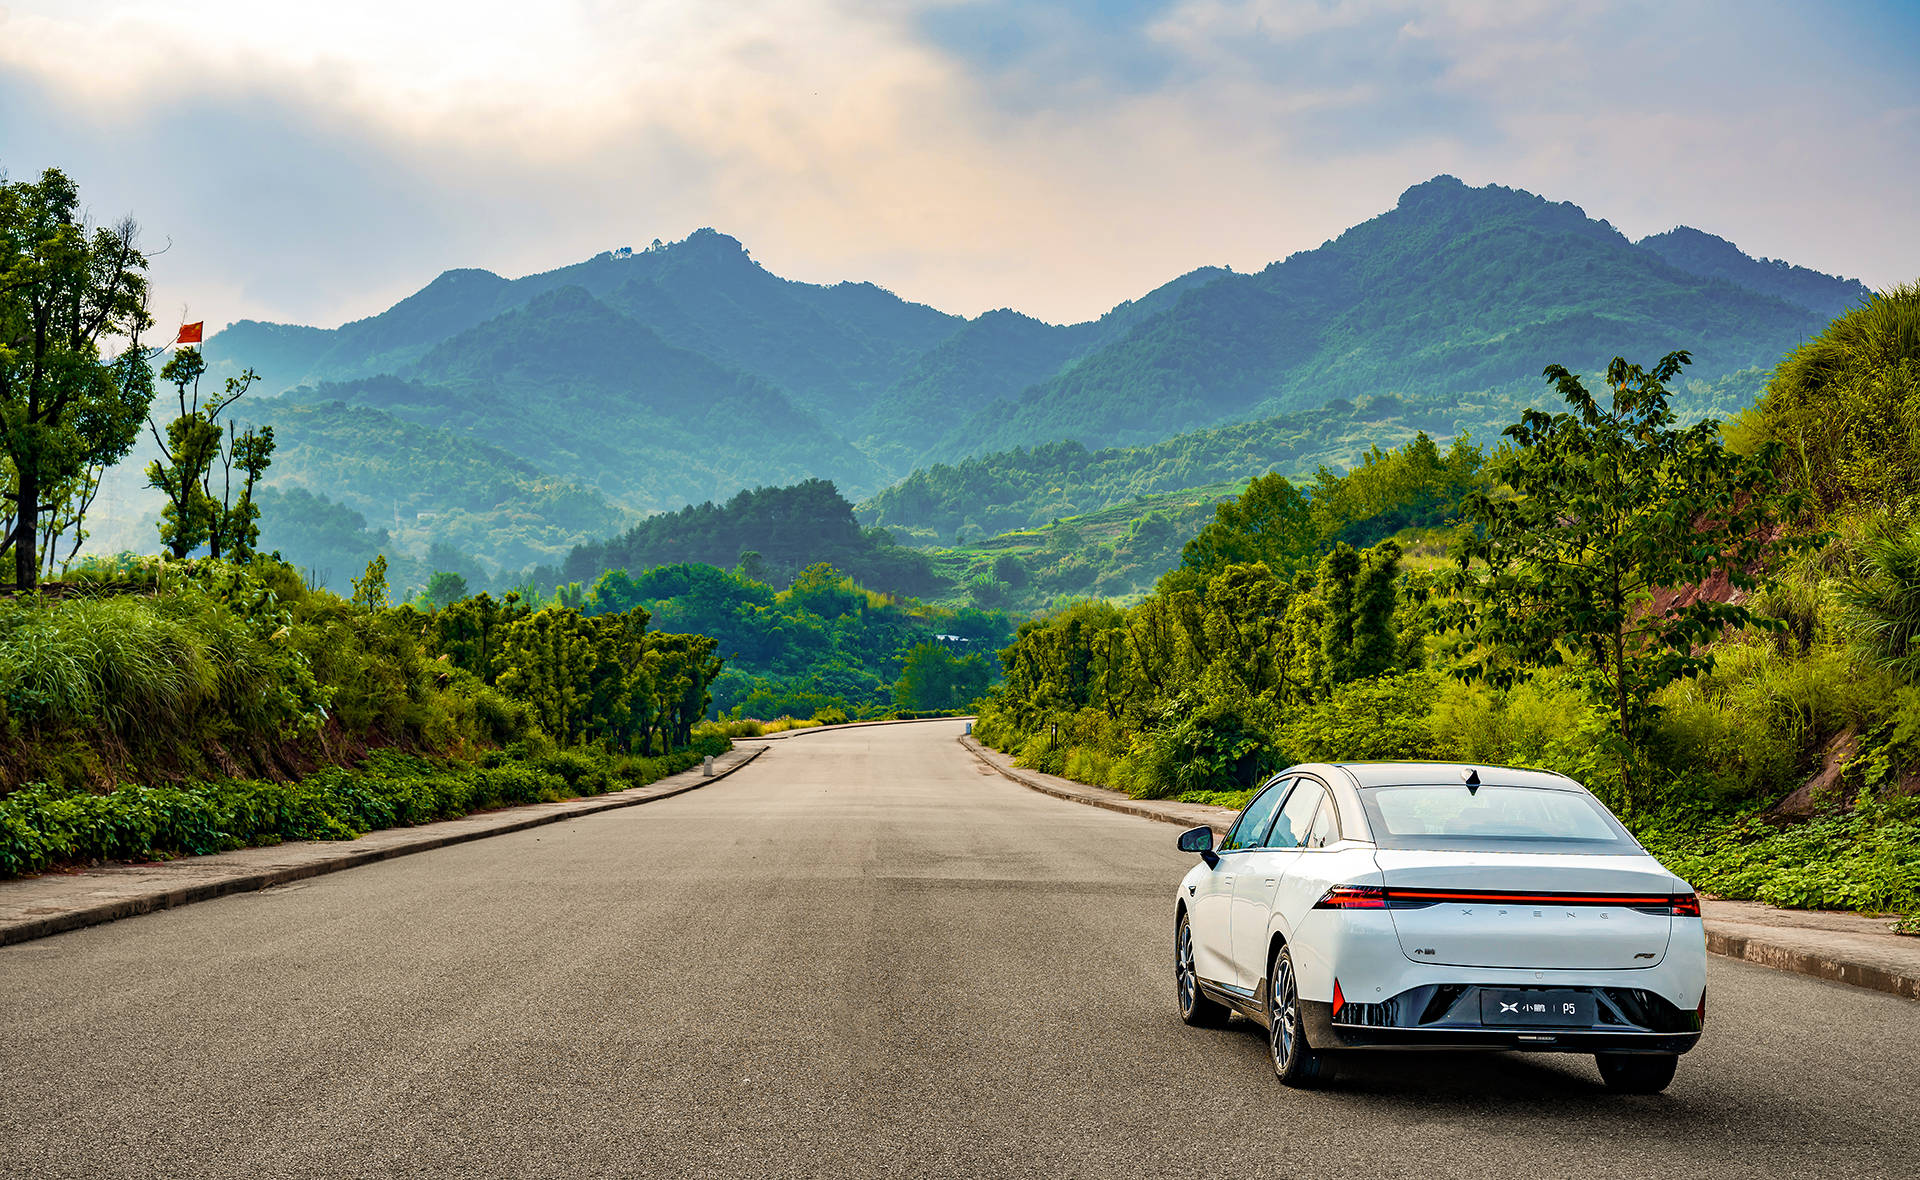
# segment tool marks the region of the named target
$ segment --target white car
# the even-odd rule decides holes
[[[1216,850],[1209,827],[1185,832],[1178,845],[1203,857],[1180,883],[1176,900],[1177,999],[1184,1022],[1218,1026],[1236,1011],[1268,1027],[1273,1067],[1286,1085],[1309,1086],[1326,1074],[1329,1051],[1374,1048],[1461,1048],[1593,1053],[1608,1087],[1641,1094],[1666,1088],[1679,1056],[1698,1042],[1705,1019],[1706,951],[1698,898],[1691,887],[1658,864],[1592,794],[1569,778],[1544,772],[1438,763],[1348,763],[1300,765],[1272,778],[1244,809]]]

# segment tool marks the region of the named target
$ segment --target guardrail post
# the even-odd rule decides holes
[[[712,777],[714,772],[714,757],[710,755],[704,757],[703,768],[703,777]]]

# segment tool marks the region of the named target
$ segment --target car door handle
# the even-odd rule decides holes
[[[1278,878],[1267,878],[1264,883],[1266,887],[1271,888],[1275,886]]]
[[[1235,879],[1233,875],[1227,875],[1222,878],[1222,886],[1229,886],[1233,885]]]

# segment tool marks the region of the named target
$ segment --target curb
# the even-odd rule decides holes
[[[1713,954],[1769,968],[1896,995],[1911,1000],[1920,1000],[1920,977],[1855,960],[1838,959],[1759,938],[1714,929],[1710,924],[1706,930],[1706,949]],[[1149,803],[1065,790],[1023,775],[988,756],[979,742],[968,734],[958,739],[980,762],[1011,780],[1036,791],[1062,799],[1148,819],[1177,824],[1189,824],[1189,818],[1173,815]],[[1208,820],[1208,825],[1219,835],[1231,824],[1231,814],[1224,821]]]
[[[958,740],[981,762],[1004,777],[1043,794],[1116,812],[1168,823],[1195,826],[1189,822],[1189,818],[1170,814],[1146,801],[1130,800],[1123,796],[1113,798],[1065,790],[1025,776],[987,756],[981,744],[970,735],[964,735]],[[1235,813],[1228,812],[1224,820],[1209,819],[1206,824],[1218,834],[1224,834],[1230,827]]]
[[[1911,1000],[1920,1000],[1920,978],[1857,961],[1840,960],[1744,935],[1737,935],[1709,928],[1706,932],[1706,947],[1712,953],[1769,968],[1887,993]]]
[[[697,775],[698,767],[679,773],[696,775],[691,781],[658,791],[652,790],[668,779],[604,796],[559,801],[563,804],[585,801],[585,805],[514,818],[495,826],[457,832],[423,833],[416,839],[372,849],[353,850],[350,842],[343,842],[340,855],[308,864],[286,866],[129,897],[35,918],[0,925],[0,947],[77,929],[242,892],[250,892],[387,860],[669,798],[717,782],[749,764],[767,750],[761,745],[710,777]]]

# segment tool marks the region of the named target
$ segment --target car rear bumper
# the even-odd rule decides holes
[[[1583,1053],[1606,1052],[1677,1054],[1690,1051],[1703,1032],[1700,1017],[1644,990],[1603,987],[1587,989],[1599,1000],[1600,1023],[1578,1027],[1486,1025],[1479,1020],[1479,986],[1417,987],[1380,1004],[1346,1004],[1337,1016],[1329,1002],[1301,1001],[1305,1037],[1313,1047],[1328,1049],[1464,1049]]]

